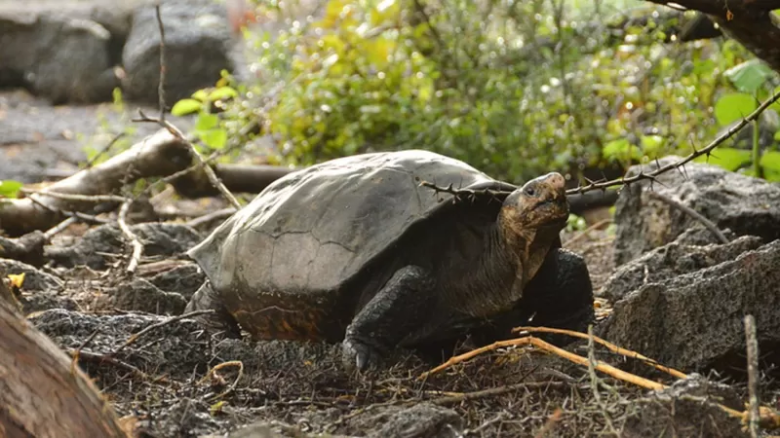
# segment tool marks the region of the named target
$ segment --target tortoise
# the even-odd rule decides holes
[[[258,340],[287,340],[341,342],[345,364],[362,370],[378,363],[395,347],[425,351],[466,337],[486,342],[510,336],[510,329],[522,323],[583,330],[594,318],[592,285],[583,258],[561,248],[560,234],[569,215],[563,175],[553,172],[529,181],[519,188],[496,180],[461,161],[421,149],[363,154],[324,162],[289,174],[271,184],[187,253],[200,265],[208,279],[188,303],[187,311],[213,309],[205,322],[238,336],[241,328]],[[460,192],[420,187],[423,181],[464,188]]]

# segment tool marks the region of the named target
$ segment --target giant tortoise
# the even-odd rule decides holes
[[[511,328],[524,323],[582,330],[593,319],[593,294],[587,268],[582,258],[561,248],[560,233],[569,215],[563,177],[556,172],[539,177],[510,192],[506,185],[458,160],[418,149],[396,152],[372,153],[336,159],[289,174],[273,183],[189,252],[209,278],[188,303],[188,310],[214,309],[209,322],[240,334],[239,327],[258,339],[312,340],[342,342],[344,359],[360,369],[377,363],[391,348],[400,347],[421,350],[480,332],[482,340],[509,337]],[[421,185],[422,181],[465,188],[459,192],[435,190]]]

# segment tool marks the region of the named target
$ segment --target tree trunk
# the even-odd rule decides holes
[[[87,376],[76,367],[72,367],[70,358],[48,338],[32,327],[0,294],[0,437],[15,438],[45,438],[128,437],[119,425],[113,410],[98,392]],[[0,289],[5,287],[0,280]]]

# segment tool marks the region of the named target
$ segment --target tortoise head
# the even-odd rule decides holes
[[[565,191],[565,179],[561,174],[553,172],[536,178],[528,182],[520,188],[511,193],[505,200],[500,214],[500,218],[504,231],[519,235],[524,235],[531,231],[548,230],[558,232],[564,227],[569,214],[569,209]]]

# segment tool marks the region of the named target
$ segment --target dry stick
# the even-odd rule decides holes
[[[570,245],[580,240],[586,236],[591,232],[596,229],[608,223],[610,223],[614,220],[611,218],[605,218],[595,223],[581,232],[577,235],[571,238],[564,242],[564,246]]]
[[[653,197],[671,206],[680,210],[701,223],[718,238],[719,241],[724,244],[728,244],[729,241],[719,228],[711,221],[696,211],[669,197],[658,192],[651,190],[647,193],[652,197]]]
[[[500,341],[494,343],[451,358],[449,360],[427,372],[421,374],[418,379],[422,379],[439,372],[454,365],[472,358],[482,353],[504,347],[530,345],[559,356],[570,361],[580,365],[588,366],[588,359],[555,346],[532,336],[527,337]],[[648,389],[655,390],[665,389],[666,385],[628,373],[603,362],[597,361],[594,365],[596,370],[616,378]]]
[[[71,225],[76,223],[78,220],[76,216],[71,216],[66,219],[55,226],[44,232],[44,239],[49,242],[53,237],[66,229]]]
[[[109,356],[114,356],[141,337],[146,334],[154,330],[174,322],[184,319],[205,314],[214,313],[210,308],[205,310],[199,310],[175,316],[158,323],[153,324],[130,336],[125,343],[112,352]]]
[[[238,374],[236,378],[230,386],[224,391],[210,398],[213,400],[223,397],[233,391],[237,386],[239,382],[243,375],[244,367],[243,362],[239,361],[228,361],[219,364],[210,369],[204,377],[200,380],[200,384],[201,383],[211,376],[214,373],[220,369],[229,366],[238,366],[239,368]]]
[[[224,185],[215,174],[213,169],[208,165],[202,156],[197,150],[193,143],[188,140],[180,130],[168,121],[147,117],[139,108],[140,119],[133,119],[137,122],[150,122],[157,123],[165,128],[181,142],[188,146],[193,156],[197,159],[198,163],[203,169],[212,185],[214,185],[231,205],[237,209],[241,208],[240,204],[234,196]]]
[[[605,347],[614,353],[631,358],[640,360],[660,371],[667,373],[677,378],[683,379],[688,377],[687,374],[672,368],[661,365],[656,361],[637,352],[622,348],[599,337],[594,335],[593,341]],[[589,339],[588,334],[578,332],[564,329],[551,328],[545,327],[532,327],[523,326],[512,329],[512,333],[523,332],[535,333],[533,332],[544,333],[562,334],[583,339]]]
[[[594,398],[601,411],[603,417],[606,423],[608,428],[613,435],[620,436],[615,429],[611,419],[603,402],[598,387],[600,383],[595,371],[596,363],[594,343],[594,337],[592,333],[592,325],[588,325],[588,369],[590,380],[591,389]]]
[[[230,216],[236,212],[236,208],[229,207],[212,212],[192,219],[184,224],[190,227],[196,228],[203,224],[214,220],[221,219],[225,218]]]
[[[524,382],[493,388],[460,394],[460,395],[447,396],[432,400],[431,403],[439,405],[449,405],[471,400],[500,395],[520,389],[556,387],[562,387],[566,384],[563,382],[554,382]]]
[[[126,271],[129,274],[134,274],[136,270],[143,252],[144,246],[128,225],[126,221],[131,201],[127,200],[122,205],[120,209],[117,221],[123,235],[131,244],[133,250]]]
[[[21,190],[23,193],[35,195],[46,196],[59,199],[73,201],[94,202],[96,203],[111,202],[121,203],[126,201],[127,199],[123,197],[114,195],[86,195],[63,193],[25,188]]]
[[[114,358],[108,355],[97,354],[95,353],[83,351],[70,350],[69,354],[77,360],[82,359],[99,363],[105,362],[119,368],[123,369],[132,373],[143,380],[149,380],[149,376],[145,373],[136,367],[120,360]]]
[[[758,391],[758,344],[756,334],[756,325],[753,315],[746,315],[744,319],[745,334],[746,338],[747,361],[748,381],[749,403],[749,430],[752,438],[757,438],[760,417]]]
[[[110,151],[116,143],[119,140],[127,134],[123,132],[114,136],[110,142],[104,147],[86,163],[86,169],[91,168],[98,159]]]

